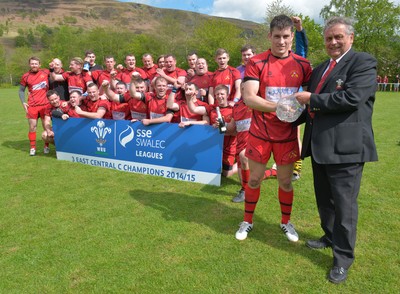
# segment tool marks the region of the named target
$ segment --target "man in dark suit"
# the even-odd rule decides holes
[[[333,17],[327,21],[324,30],[325,47],[330,59],[314,69],[309,83],[308,92],[300,92],[295,95],[299,103],[307,104],[306,119],[301,158],[311,156],[314,180],[314,187],[318,209],[324,234],[319,240],[310,240],[306,242],[307,246],[314,249],[321,249],[327,247],[332,247],[333,255],[333,266],[329,273],[328,278],[332,283],[340,283],[346,280],[349,268],[354,260],[354,253],[358,215],[358,208],[357,201],[364,163],[377,160],[377,155],[371,121],[376,88],[377,64],[376,59],[366,53],[353,51],[354,29],[350,20],[342,17]]]

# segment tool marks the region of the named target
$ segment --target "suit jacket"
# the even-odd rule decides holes
[[[312,155],[314,160],[320,164],[358,163],[378,160],[372,126],[373,105],[375,100],[375,92],[377,87],[376,80],[377,73],[376,69],[377,63],[375,58],[365,52],[356,52],[350,49],[330,73],[321,89],[319,94],[314,93],[323,73],[329,64],[329,59],[314,69],[310,79],[308,90],[312,93],[309,108],[314,114],[314,119],[307,115],[302,147],[302,158]]]

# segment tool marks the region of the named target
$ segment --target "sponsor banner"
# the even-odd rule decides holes
[[[145,126],[140,122],[132,123],[126,120],[118,120],[71,118],[65,121],[53,117],[53,127],[55,134],[56,153],[58,159],[130,172],[160,176],[185,181],[202,183],[220,186],[221,174],[223,136],[217,130],[210,126],[200,126],[195,125],[180,129],[177,124],[165,123]]]

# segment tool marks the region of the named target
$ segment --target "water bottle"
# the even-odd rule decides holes
[[[89,62],[85,61],[87,62],[84,62],[83,71],[88,72],[90,68],[90,66]]]

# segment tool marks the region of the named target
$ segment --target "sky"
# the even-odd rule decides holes
[[[118,0],[122,2],[132,2],[145,4],[160,8],[168,8],[192,11],[214,16],[236,18],[260,23],[264,22],[267,3],[272,3],[274,0],[140,0],[136,1],[130,0]],[[305,16],[308,16],[317,22],[322,24],[322,21],[319,16],[319,13],[324,6],[330,3],[330,0],[283,0],[283,4],[292,8],[296,12]],[[400,3],[400,0],[392,0],[396,3]]]

